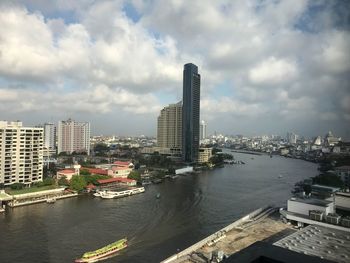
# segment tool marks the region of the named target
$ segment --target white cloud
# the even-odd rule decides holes
[[[50,4],[46,1],[14,1],[4,0],[0,6],[0,85],[0,108],[12,108],[24,113],[42,110],[49,112],[67,111],[85,113],[88,118],[94,112],[107,115],[116,109],[133,114],[156,114],[158,110],[172,98],[176,101],[182,95],[182,75],[183,63],[192,62],[198,65],[202,79],[202,113],[214,119],[221,115],[244,116],[247,121],[268,116],[275,120],[282,117],[289,117],[301,122],[300,126],[306,127],[307,120],[325,123],[339,121],[339,131],[349,114],[350,38],[349,25],[339,25],[346,17],[335,12],[334,4],[330,4],[325,1],[300,1],[288,0],[280,1],[180,0],[135,0],[131,1],[141,17],[137,22],[127,16],[123,0],[109,1],[77,0],[69,2],[61,0]],[[49,101],[50,106],[39,101]],[[261,121],[260,126],[268,125]],[[2,118],[7,115],[2,111]]]
[[[285,82],[289,82],[297,76],[297,67],[295,62],[291,62],[287,60],[283,59],[278,59],[274,57],[270,57],[265,60],[250,70],[249,75],[250,80],[255,84],[277,84]]]

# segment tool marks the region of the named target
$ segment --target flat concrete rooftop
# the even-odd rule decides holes
[[[319,257],[322,258],[337,262],[346,263],[350,262],[350,233],[343,231],[320,226],[310,225],[274,243],[276,245],[296,252]]]

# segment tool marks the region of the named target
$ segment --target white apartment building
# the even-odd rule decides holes
[[[42,181],[43,173],[43,128],[25,127],[22,126],[22,122],[17,121],[15,122],[0,121],[0,183],[6,185],[10,185],[14,183],[19,183],[30,184],[34,182]]]
[[[55,149],[56,147],[56,128],[54,124],[52,123],[46,123],[43,125],[44,131],[44,147],[47,149]]]
[[[76,122],[73,120],[69,119],[66,121],[59,121],[57,129],[58,141],[58,154],[62,152],[70,153],[77,152],[86,152],[89,156],[90,152],[90,122]]]

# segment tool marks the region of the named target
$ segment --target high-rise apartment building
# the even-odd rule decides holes
[[[58,143],[58,154],[62,152],[70,153],[77,152],[86,152],[89,156],[90,152],[90,122],[76,122],[73,120],[69,119],[66,121],[59,121],[57,129]]]
[[[183,98],[182,121],[182,157],[185,162],[195,162],[198,160],[198,156],[200,136],[199,132],[200,104],[200,76],[198,73],[198,67],[192,63],[184,64],[183,79]]]
[[[14,183],[19,183],[30,184],[34,182],[42,181],[43,173],[43,128],[25,127],[22,126],[22,122],[14,122],[0,121],[0,183],[6,185],[10,185]]]
[[[157,124],[157,143],[159,147],[177,149],[181,150],[182,144],[182,102],[174,104],[170,104],[169,106],[163,108],[160,113]]]
[[[206,139],[207,135],[207,124],[203,119],[200,123],[200,140],[202,140]]]
[[[47,149],[55,149],[56,147],[56,128],[54,124],[52,123],[46,123],[43,125],[44,131],[44,147]]]

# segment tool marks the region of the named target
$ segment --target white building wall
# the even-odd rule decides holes
[[[82,151],[86,151],[88,155],[90,152],[90,122],[76,122],[70,119],[66,121],[60,121],[58,124],[58,128],[57,132],[58,136],[58,154],[64,152],[71,153],[75,151],[79,152]]]
[[[310,209],[311,210],[317,210],[325,212],[326,214],[335,212],[334,211],[334,204],[332,203],[327,207],[321,206],[305,203],[299,202],[301,201],[288,200],[287,205],[288,208],[288,212],[299,213],[297,214],[307,215],[308,217]]]
[[[6,185],[10,185],[14,183],[19,183],[30,184],[34,182],[42,181],[43,173],[43,128],[22,127],[22,122],[12,122],[0,121],[0,183]]]

